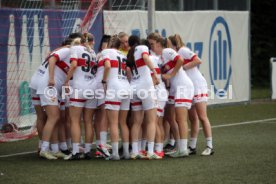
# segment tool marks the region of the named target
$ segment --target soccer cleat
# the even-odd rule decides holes
[[[106,160],[108,160],[119,161],[120,160],[120,156],[118,155],[111,155],[111,156],[106,158]]]
[[[136,154],[132,153],[130,156],[130,158],[134,160],[139,159],[144,159],[147,157],[145,156],[140,154]]]
[[[110,154],[107,148],[101,144],[97,146],[97,151],[101,152],[102,153],[104,157],[110,157]]]
[[[84,154],[84,159],[87,160],[91,160],[92,159],[92,155],[91,152],[88,152]]]
[[[214,154],[214,152],[213,148],[211,148],[207,146],[205,150],[200,154],[203,156],[209,156]]]
[[[147,156],[147,152],[145,150],[141,150],[139,153],[140,155]]]
[[[163,158],[164,156],[164,152],[163,151],[159,152],[155,151],[154,153],[159,156]]]
[[[70,155],[71,153],[71,151],[69,150],[62,150],[60,151],[66,155]]]
[[[40,157],[45,158],[49,160],[55,160],[58,158],[56,157],[53,155],[51,155],[53,154],[47,151],[40,151],[39,155]]]
[[[196,148],[193,148],[189,147],[188,150],[189,151],[189,155],[196,155],[197,151],[196,153]]]
[[[151,154],[147,153],[147,157],[146,155],[147,159],[152,160],[159,160],[163,158],[155,153]]]
[[[83,154],[81,153],[77,153],[75,154],[71,154],[64,158],[64,160],[80,160],[84,158]]]
[[[111,145],[106,143],[105,145],[104,143],[104,146],[106,149],[110,151],[111,149],[112,151],[112,146]]]
[[[69,156],[60,151],[59,151],[55,153],[52,153],[52,155],[58,158],[62,158],[62,159],[66,157],[67,156]]]
[[[172,148],[174,149],[168,150],[165,152],[165,155],[169,155],[173,154],[177,151],[176,148]]]
[[[122,159],[129,160],[130,158],[130,154],[123,154],[120,158]]]
[[[176,147],[174,145],[168,144],[164,147],[164,152],[168,152],[174,149]]]
[[[188,150],[186,150],[182,152],[180,152],[179,150],[174,153],[169,155],[169,156],[173,158],[185,157],[189,156],[189,154]]]
[[[98,158],[104,158],[103,154],[101,152],[97,151],[95,153],[95,157]]]

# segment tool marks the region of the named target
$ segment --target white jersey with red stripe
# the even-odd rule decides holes
[[[162,79],[161,77],[161,73],[162,61],[160,57],[161,56],[151,55],[149,56],[151,61],[152,61],[154,67],[157,74],[157,78],[158,78],[160,83],[154,87],[158,90],[166,90],[165,84]],[[150,73],[153,75],[153,72]]]
[[[49,80],[49,60],[51,57],[55,57],[57,61],[56,62],[55,70],[54,72],[55,88],[60,92],[61,88],[65,81],[67,72],[69,71],[70,65],[70,48],[66,47],[62,47],[62,48],[57,49],[50,54],[41,65],[32,77],[31,80],[30,84],[30,88],[37,90],[37,94],[44,94],[44,90],[47,88]]]
[[[134,58],[135,62],[134,66],[132,66],[132,73],[131,86],[134,86],[138,88],[136,89],[152,89],[153,87],[153,82],[151,76],[151,72],[150,70],[143,59],[143,55],[145,54],[149,55],[149,50],[147,46],[143,45],[138,45],[140,46],[136,46],[134,54]]]
[[[173,99],[175,101],[172,103],[176,105],[174,106],[184,106],[188,108],[188,110],[191,106],[194,90],[193,84],[192,82],[183,69],[179,69],[175,76],[170,79],[170,95],[169,99]],[[170,48],[167,48],[162,50],[162,58],[163,62],[162,65],[162,69],[164,73],[171,73],[173,70],[180,56],[177,52]]]
[[[111,68],[108,77],[107,81],[107,85],[108,89],[121,90],[129,90],[130,86],[128,80],[126,76],[126,65],[127,59],[125,55],[120,51],[115,49],[106,49],[102,51],[102,60],[98,63],[98,67],[102,67],[103,66],[105,61],[109,60],[111,65]]]
[[[185,70],[187,74],[190,78],[195,86],[207,86],[207,83],[205,79],[202,75],[197,66],[194,67],[190,69],[186,70]],[[179,49],[178,53],[184,60],[184,65],[193,61],[197,56],[197,55],[188,48],[187,47],[183,47]]]
[[[70,82],[70,86],[76,89],[84,89],[82,90],[89,89],[95,89],[95,73],[96,73],[95,69],[96,59],[96,55],[94,51],[92,50],[88,50],[85,46],[81,45],[77,45],[79,46],[72,46],[71,49],[71,55],[70,60],[73,61],[73,60],[77,61],[77,67],[73,75],[73,78]]]

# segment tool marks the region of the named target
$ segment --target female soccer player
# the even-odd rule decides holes
[[[170,155],[172,157],[179,157],[188,156],[188,150],[187,146],[188,132],[187,116],[188,110],[191,107],[193,94],[193,85],[191,81],[185,72],[182,68],[183,60],[174,50],[170,48],[165,48],[168,47],[168,39],[164,39],[157,33],[151,33],[148,37],[149,43],[150,41],[151,48],[156,54],[161,55],[163,60],[162,67],[163,72],[162,79],[169,80],[170,84],[170,91],[169,93],[171,97],[171,101],[174,106],[170,105],[173,111],[172,117],[175,113],[175,118],[179,128],[179,133],[180,139],[177,140],[177,148],[178,148],[176,152]]]
[[[127,60],[125,56],[121,52],[117,50],[119,48],[120,42],[119,38],[116,35],[111,38],[111,49],[106,49],[102,51],[102,56],[103,60],[98,65],[104,65],[104,70],[102,83],[106,91],[105,108],[107,112],[107,117],[110,127],[110,131],[112,146],[112,155],[109,159],[116,160],[120,160],[119,152],[118,148],[119,134],[119,127],[118,129],[119,122],[122,131],[123,153],[123,158],[128,159],[130,158],[129,151],[129,130],[126,123],[127,114],[129,109],[130,101],[130,86],[128,80],[126,76],[126,64]]]
[[[96,153],[96,157],[99,158],[103,157],[107,157],[110,155],[108,151],[107,140],[108,123],[106,115],[105,104],[105,97],[104,93],[100,93],[97,97],[97,109],[95,113],[95,121],[94,121],[96,132],[96,146],[97,148]],[[102,81],[104,70],[104,65],[99,65],[99,63],[103,60],[102,55],[102,51],[110,47],[110,40],[111,36],[109,35],[104,35],[101,40],[100,46],[99,48],[99,52],[97,55],[97,71],[96,75],[97,89],[101,89],[103,92],[103,86]]]
[[[94,44],[94,40],[93,36],[89,33],[84,33],[81,41],[81,45],[72,46],[70,59],[71,63],[70,69],[68,72],[64,86],[68,88],[70,84],[71,89],[69,113],[71,122],[71,126],[72,146],[73,147],[72,154],[65,158],[65,160],[77,160],[81,159],[83,155],[80,152],[79,148],[81,136],[81,128],[80,124],[81,120],[81,116],[83,115],[84,126],[85,130],[85,141],[84,156],[87,160],[91,158],[90,152],[92,147],[93,137],[94,132],[93,131],[92,118],[95,110],[97,106],[97,101],[94,95],[96,87],[95,76],[95,71],[93,70],[96,60],[96,55],[92,48]],[[71,77],[73,79],[70,81]]]
[[[193,105],[189,112],[189,118],[191,122],[191,137],[189,143],[189,148],[190,154],[196,154],[196,146],[197,138],[199,130],[199,120],[201,121],[206,139],[207,145],[206,149],[200,154],[206,156],[214,154],[212,142],[212,132],[210,123],[207,114],[207,110],[208,90],[207,83],[205,79],[200,72],[197,66],[201,64],[201,61],[195,53],[185,46],[179,34],[176,34],[168,38],[172,41],[171,42],[174,50],[178,51],[179,55],[184,59],[184,63],[183,68],[186,72],[189,77],[192,81],[194,86],[194,90]]]
[[[152,63],[149,58],[149,50],[145,45],[140,45],[140,41],[139,37],[135,36],[129,36],[129,45],[131,48],[128,54],[128,65],[132,72],[131,82],[131,86],[133,93],[133,99],[131,99],[132,112],[133,118],[133,124],[131,128],[132,150],[131,158],[135,159],[143,157],[139,154],[138,147],[138,140],[142,122],[143,120],[143,110],[145,116],[144,116],[147,127],[147,137],[146,135],[148,147],[147,159],[160,159],[162,158],[154,153],[154,143],[156,128],[156,97],[153,79],[157,85],[159,83],[156,72]],[[151,70],[153,73],[153,78],[152,80],[151,74]]]
[[[33,102],[37,113],[38,121],[38,131],[41,136],[42,141],[41,145],[40,156],[51,160],[66,156],[59,151],[58,145],[54,145],[52,148],[53,153],[51,153],[49,147],[51,138],[53,134],[56,125],[60,117],[59,103],[58,99],[61,94],[62,85],[65,81],[67,72],[69,68],[70,62],[70,48],[65,46],[57,49],[50,54],[41,65],[34,75],[32,77],[30,84]],[[44,107],[47,117],[45,125],[44,127],[43,125],[46,117],[43,111]]]

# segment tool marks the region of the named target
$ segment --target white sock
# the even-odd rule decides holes
[[[100,140],[96,140],[96,146],[98,146],[102,143],[101,142]]]
[[[148,142],[148,152],[149,154],[153,154],[154,152],[154,142]]]
[[[66,141],[68,149],[72,148],[72,143],[71,138],[67,139]]]
[[[41,146],[43,141],[41,140],[39,140],[38,147],[40,150],[41,148]]]
[[[180,139],[179,142],[179,151],[181,152],[185,152],[183,151],[187,150],[187,144],[188,140],[186,139]]]
[[[112,155],[114,156],[118,156],[119,155],[118,150],[118,142],[112,142]]]
[[[213,147],[212,141],[212,137],[208,137],[207,139],[206,137],[207,145],[208,147],[212,149]]]
[[[155,151],[160,152],[164,151],[163,150],[163,143],[155,143]]]
[[[50,143],[46,141],[42,141],[41,147],[41,151],[49,151],[49,147]]]
[[[197,148],[196,147],[197,142],[197,138],[190,138],[189,141],[189,147],[191,147],[193,149]]]
[[[90,143],[85,143],[85,146],[84,153],[89,153],[90,152],[92,148],[92,144]]]
[[[170,145],[173,146],[174,146],[175,143],[175,139],[170,139],[169,142]]]
[[[144,151],[146,150],[147,140],[143,139],[142,142],[141,146],[141,150]]]
[[[140,152],[142,149],[142,140],[139,140],[138,143],[138,151]]]
[[[107,132],[106,131],[102,131],[101,133],[100,131],[100,138],[101,144],[105,145],[107,142]]]
[[[54,154],[55,153],[59,152],[59,147],[58,143],[54,143],[56,144],[51,144],[51,150]]]
[[[132,153],[134,154],[138,154],[139,153],[138,150],[138,142],[132,142]]]
[[[123,154],[125,155],[129,155],[129,142],[123,142]]]
[[[79,147],[80,143],[72,143],[73,148],[72,153],[72,154],[76,155],[74,154],[79,153]]]
[[[66,142],[62,142],[58,144],[60,145],[59,146],[60,150],[64,151],[69,149],[68,148],[68,147]]]

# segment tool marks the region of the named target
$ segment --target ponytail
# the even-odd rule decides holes
[[[176,34],[172,36],[169,36],[169,38],[171,42],[172,45],[176,47],[176,50],[178,50],[182,47],[185,46],[185,45],[182,40],[179,34]]]
[[[128,63],[130,67],[134,66],[135,60],[134,56],[135,48],[136,46],[140,45],[141,42],[139,37],[137,36],[131,35],[133,36],[130,36],[128,41],[130,48],[131,46],[130,50],[129,50],[127,55]]]

